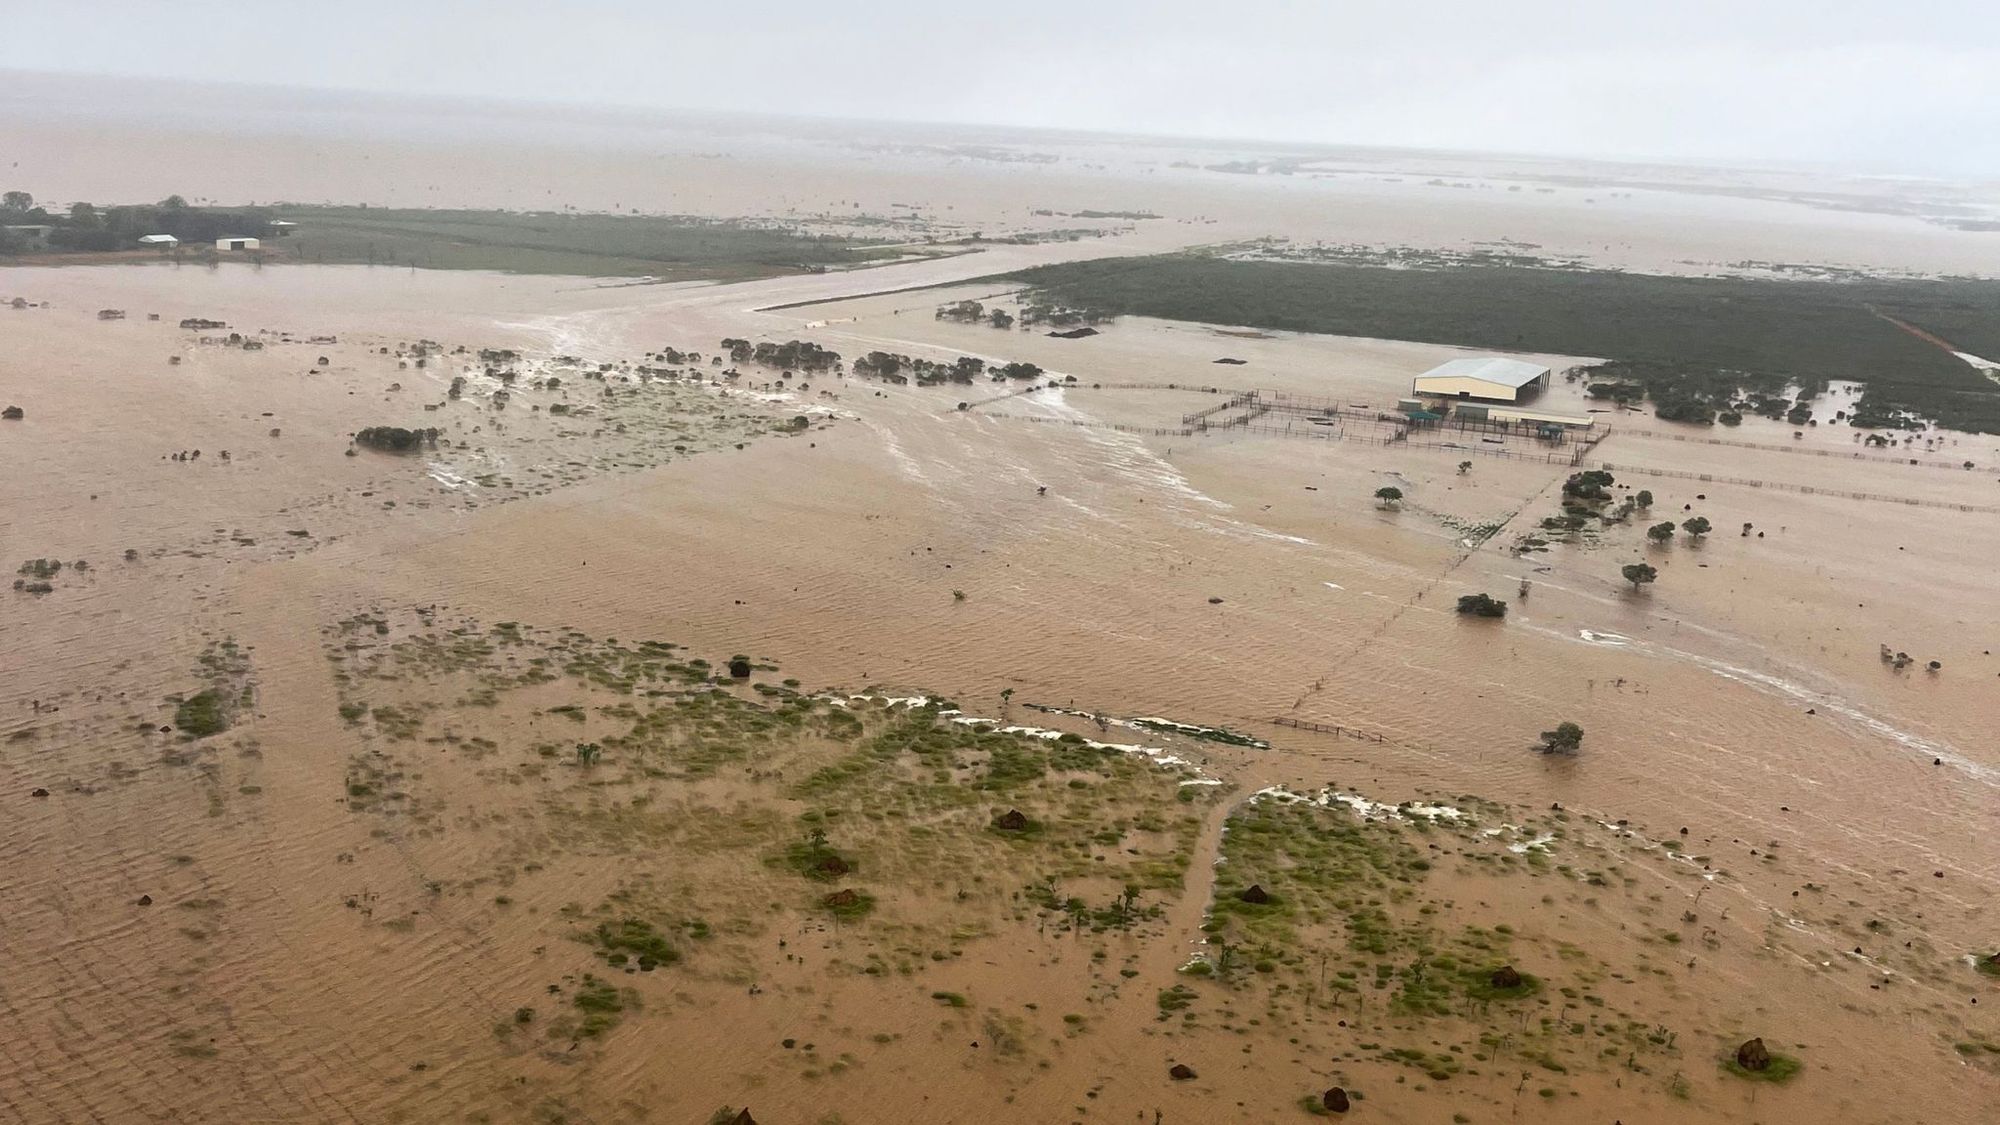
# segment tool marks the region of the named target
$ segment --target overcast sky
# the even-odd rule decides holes
[[[262,0],[0,1],[0,67],[573,102],[1059,127],[1286,140],[1679,159],[1829,163],[1872,170],[2000,176],[2000,0],[1679,0],[1320,0],[1010,0],[986,5],[935,0],[632,2],[625,0]]]

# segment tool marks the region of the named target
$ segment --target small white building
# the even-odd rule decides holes
[[[273,237],[286,237],[294,233],[298,226],[297,222],[284,220],[272,220],[267,224]]]
[[[256,250],[260,248],[260,239],[253,237],[224,237],[216,239],[215,246],[217,250],[234,251]]]
[[[141,245],[164,248],[168,248],[178,245],[179,239],[175,236],[164,234],[150,234],[141,237],[137,240]]]
[[[1415,395],[1459,399],[1478,399],[1510,403],[1523,401],[1549,386],[1552,369],[1525,361],[1496,357],[1467,357],[1449,361],[1418,376],[1412,381]]]

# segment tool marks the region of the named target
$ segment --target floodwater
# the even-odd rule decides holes
[[[1216,174],[1008,165],[757,135],[734,157],[659,170],[658,152],[589,134],[536,142],[599,154],[585,162],[337,126],[306,136],[264,119],[221,148],[112,121],[82,153],[61,122],[0,124],[40,196],[286,198],[526,206],[545,199],[735,215],[912,201],[970,222],[1031,224],[1035,207],[1153,209],[1135,233],[849,273],[717,287],[601,287],[587,280],[320,267],[0,269],[0,294],[49,306],[0,311],[0,396],[27,413],[6,427],[0,538],[8,561],[84,559],[0,616],[4,897],[0,1112],[22,1121],[549,1120],[699,1120],[726,1103],[781,1121],[1082,1120],[1263,1120],[1298,1112],[1294,1072],[1326,1067],[1275,1029],[1193,1032],[1170,1049],[1207,1051],[1201,1086],[1167,1087],[1149,999],[1189,948],[1204,894],[1177,908],[1142,964],[1140,1004],[1031,1069],[968,1053],[919,993],[773,964],[762,1004],[730,978],[693,979],[583,1062],[507,1052],[490,1027],[566,944],[551,920],[658,857],[560,863],[497,914],[425,890],[481,879],[505,788],[439,781],[440,827],[387,840],[340,798],[360,736],[343,721],[320,630],[392,606],[758,655],[814,689],[930,690],[983,714],[1020,702],[1245,730],[1269,749],[1181,740],[1175,750],[1240,791],[1333,784],[1383,802],[1462,795],[1575,817],[1568,861],[1610,877],[1557,903],[1532,886],[1450,875],[1455,896],[1501,912],[1546,966],[1571,941],[1612,962],[1619,999],[1680,1032],[1679,1063],[1569,1075],[1562,1099],[1543,1102],[1507,1067],[1418,1090],[1377,1068],[1361,1113],[1394,1122],[1518,1112],[1539,1120],[1981,1122],[2000,1099],[2000,1077],[1961,1043],[2000,1042],[2000,988],[1965,962],[2000,945],[2000,687],[1991,560],[2000,554],[2000,439],[1946,434],[1898,454],[1860,450],[1841,426],[1794,430],[1759,419],[1688,442],[1652,419],[1619,415],[1586,460],[1655,495],[1651,517],[1522,556],[1508,549],[1556,510],[1568,464],[1260,433],[1146,434],[1216,400],[1200,388],[1284,390],[1383,406],[1451,348],[1125,320],[1084,341],[938,322],[935,304],[995,288],[888,294],[1043,262],[1275,234],[1360,241],[1522,239],[1632,264],[1786,258],[1909,269],[1959,269],[1988,244],[1913,219],[1660,192],[1598,203],[1337,180],[1264,184]],[[518,393],[504,413],[445,397],[466,356],[410,363],[414,340],[621,364],[664,346],[710,351],[722,336],[814,340],[850,358],[869,350],[1030,360],[1078,384],[957,411],[1000,388],[908,388],[826,376],[809,390],[689,385],[618,408],[579,388]],[[138,730],[170,721],[204,651],[227,637],[248,652],[256,702],[227,755]],[[1080,986],[1080,956],[993,939],[951,979],[968,991],[1018,994],[1057,1014]],[[810,1076],[768,1062],[771,1042],[814,1020],[823,1038],[894,1026],[901,1040],[856,1067]],[[1754,1090],[1717,1071],[1714,1052],[1756,1033],[1807,1059],[1801,1080]],[[369,424],[439,425],[446,449],[412,459],[344,455],[351,431]],[[1644,525],[1700,513],[1715,525],[1705,542],[1644,546]],[[199,343],[187,316],[273,333],[260,351]],[[1566,719],[1588,732],[1574,760],[1534,753],[1536,734]],[[1698,890],[1714,941],[1660,945]],[[1459,619],[1455,597],[1483,590],[1513,603],[1504,624]],[[357,925],[353,901],[412,909],[413,933]],[[769,422],[810,410],[826,427],[772,438]],[[1618,567],[1643,557],[1660,580],[1634,593]],[[591,404],[602,425],[551,416],[552,402]],[[1386,482],[1407,495],[1395,512],[1370,498]],[[949,925],[948,900],[910,923]]]

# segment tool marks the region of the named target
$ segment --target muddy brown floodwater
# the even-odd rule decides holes
[[[960,283],[1031,263],[1189,245],[1213,233],[1193,224],[871,270],[713,287],[601,287],[587,280],[298,266],[0,269],[0,354],[0,396],[26,415],[1,424],[0,543],[23,575],[0,620],[0,846],[4,899],[0,1116],[21,1121],[701,1121],[748,1106],[759,1122],[1304,1120],[1342,1087],[1356,1121],[1984,1122],[2000,1095],[2000,917],[2000,697],[1991,560],[2000,554],[2000,442],[1950,432],[1903,456],[1860,450],[1843,429],[1747,421],[1715,445],[1647,417],[1620,414],[1578,467],[1538,446],[1377,445],[1312,427],[1177,433],[1181,416],[1253,388],[1386,406],[1451,348],[1122,319],[1085,341],[939,322],[930,310],[961,295],[1007,304],[1005,286]],[[1064,385],[971,404],[1018,387],[925,388],[708,362],[723,336],[1038,363]],[[1522,554],[1574,470],[1609,465],[1617,499],[1651,490],[1651,509]],[[438,428],[435,448],[349,454],[351,433],[373,424]],[[1228,187],[1209,200],[1238,229],[1282,221]],[[1587,732],[1576,756],[1538,754],[1538,734],[1567,719]],[[1696,514],[1715,530],[1648,546],[1644,526]],[[1728,1066],[1752,1036],[1782,1057],[1761,1079]],[[1020,186],[929,171],[963,200]],[[1452,612],[1476,591],[1510,602],[1504,622]],[[1659,580],[1634,592],[1619,567],[1643,558]],[[1560,382],[1550,408],[1585,408]]]

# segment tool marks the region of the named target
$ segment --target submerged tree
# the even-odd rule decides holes
[[[1376,490],[1374,496],[1380,503],[1380,507],[1391,509],[1395,508],[1403,498],[1402,490],[1392,486],[1384,486]]]
[[[1621,572],[1625,580],[1631,583],[1635,591],[1639,590],[1642,585],[1654,582],[1657,577],[1657,570],[1649,564],[1641,562],[1628,564],[1622,567]]]
[[[1580,725],[1570,721],[1563,721],[1552,731],[1541,732],[1542,744],[1541,748],[1544,753],[1559,753],[1570,754],[1578,751],[1584,736],[1584,732]]]
[[[1647,537],[1655,543],[1664,544],[1671,540],[1675,531],[1675,525],[1670,521],[1663,521],[1648,528],[1646,532]]]
[[[1708,533],[1712,528],[1710,521],[1704,517],[1695,516],[1684,521],[1681,526],[1691,538],[1698,539]]]
[[[1504,618],[1507,611],[1507,603],[1483,593],[1460,596],[1457,601],[1457,610],[1458,614],[1494,618]]]

